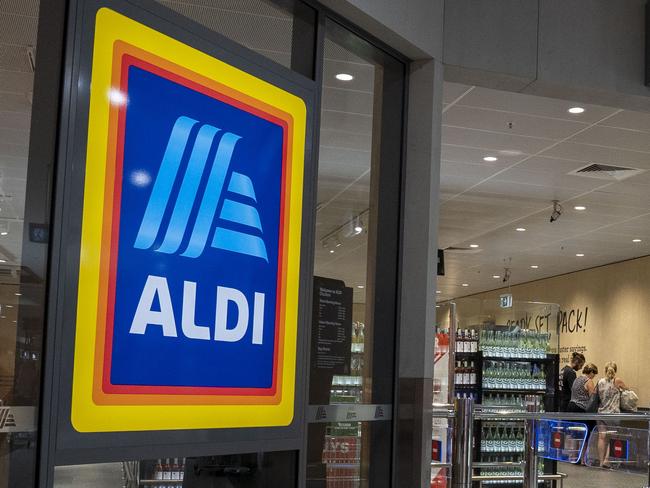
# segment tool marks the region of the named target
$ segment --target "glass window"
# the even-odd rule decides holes
[[[37,407],[39,403],[44,315],[44,303],[49,232],[48,233],[52,167],[29,152],[39,1],[25,1],[21,2],[4,2],[0,19],[4,34],[0,43],[0,460],[0,488],[34,486],[37,436]]]
[[[288,68],[292,68],[308,77],[313,77],[313,63],[314,49],[305,49],[305,44],[314,46],[316,11],[300,2],[295,2],[291,9],[284,8],[269,0],[157,0],[162,4],[192,20]]]
[[[314,291],[309,398],[312,411],[321,412],[311,421],[322,422],[324,415],[340,415],[332,406],[343,405],[349,422],[312,423],[309,427],[308,478],[310,485],[317,486],[324,481],[333,487],[381,486],[389,481],[391,434],[390,410],[393,400],[396,274],[397,261],[402,102],[404,73],[402,64],[332,21],[327,25],[324,52],[317,205]],[[336,457],[353,451],[357,453],[345,463]],[[367,419],[377,411],[387,415],[375,415],[376,421]],[[342,470],[341,463],[349,465]]]
[[[55,467],[54,488],[136,488],[150,486],[155,488],[212,487],[245,488],[261,486],[277,486],[278,480],[282,480],[281,485],[288,488],[296,486],[297,460],[297,451],[282,451],[281,452],[259,453],[187,458],[183,457],[171,457],[147,460],[83,465],[59,466]]]

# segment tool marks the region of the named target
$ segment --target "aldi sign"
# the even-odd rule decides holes
[[[72,424],[80,432],[277,426],[288,425],[293,418],[304,151],[306,112],[304,102],[294,95],[106,8],[97,11],[91,84],[73,382]]]

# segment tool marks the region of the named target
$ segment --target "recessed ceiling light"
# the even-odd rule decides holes
[[[636,238],[631,241],[634,243],[638,243],[642,242],[642,240],[638,238]]]
[[[16,291],[15,296],[22,296],[22,293],[17,292]]]
[[[526,229],[522,227],[520,227],[516,228],[516,231],[519,232],[525,232],[526,230]]]
[[[464,287],[468,287],[470,285],[468,283],[464,283],[460,286]]]
[[[479,248],[479,245],[477,244],[470,244],[470,246],[468,247],[473,248]]]
[[[582,253],[576,253],[576,257],[583,257],[586,256]]]
[[[337,79],[341,81],[350,81],[354,79],[354,76],[350,74],[346,73],[340,73],[335,76],[336,78]]]
[[[572,107],[568,109],[568,112],[572,114],[580,114],[586,111],[585,110],[583,107],[575,106],[577,107]]]
[[[4,231],[0,232],[1,237],[2,236],[4,236],[8,235],[8,231]]]
[[[440,305],[436,305],[436,308],[440,308]]]
[[[441,290],[436,290],[436,294],[441,294]]]
[[[540,267],[537,265],[531,265],[530,268],[534,269],[538,269]]]
[[[6,308],[13,308],[13,305],[8,304],[4,306],[8,307]]]
[[[499,159],[493,156],[485,156],[487,157],[483,157],[483,160],[487,162],[494,162],[498,160]]]
[[[362,289],[366,288],[365,287],[364,285],[357,285],[357,288]]]
[[[579,206],[574,206],[574,209],[578,211],[582,211],[586,210],[586,206],[585,206],[577,205]]]
[[[502,277],[499,275],[493,275],[492,278],[496,279],[500,279]]]
[[[2,259],[0,259],[0,263],[6,263],[6,260]]]

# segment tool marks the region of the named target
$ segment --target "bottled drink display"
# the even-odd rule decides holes
[[[524,390],[544,390],[546,387],[546,374],[543,367],[537,363],[523,362],[491,361],[485,361],[483,372],[483,388],[487,390],[493,389]]]
[[[164,459],[158,459],[153,468],[152,479],[155,481],[161,481],[161,483],[151,485],[155,488],[182,488],[185,468],[185,458],[168,458]],[[177,480],[177,484],[173,482]]]
[[[474,361],[468,361],[456,361],[455,370],[455,386],[466,386],[473,387],[477,385],[477,373]]]
[[[479,335],[475,329],[459,329],[456,334],[455,352],[460,353],[474,353],[478,352],[479,348]]]
[[[480,348],[485,357],[523,358],[526,359],[541,359],[545,358],[550,345],[550,334],[528,330],[506,331],[481,330],[480,337]]]
[[[482,405],[485,407],[493,406],[498,407],[506,407],[510,410],[517,411],[526,411],[526,403],[525,401],[526,395],[520,394],[486,393],[488,394],[483,395]],[[543,404],[540,397],[540,404]]]
[[[488,453],[516,453],[523,452],[525,447],[524,438],[524,426],[483,426],[481,434],[481,451]]]

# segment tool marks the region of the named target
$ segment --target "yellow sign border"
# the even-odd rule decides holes
[[[90,88],[90,101],[79,274],[71,414],[72,425],[78,432],[98,432],[260,427],[285,426],[292,422],[294,413],[295,381],[298,312],[298,293],[302,213],[302,196],[306,126],[306,106],[301,98],[112,10],[102,7],[97,11]],[[105,177],[107,160],[110,102],[113,62],[113,47],[117,41],[123,41],[207,78],[213,79],[249,97],[253,97],[290,115],[293,119],[293,144],[288,148],[292,160],[290,178],[291,184],[287,239],[286,304],[281,395],[279,404],[212,405],[196,404],[161,405],[98,405],[93,400],[93,380],[97,334],[97,317],[104,202],[111,196],[105,194]]]

